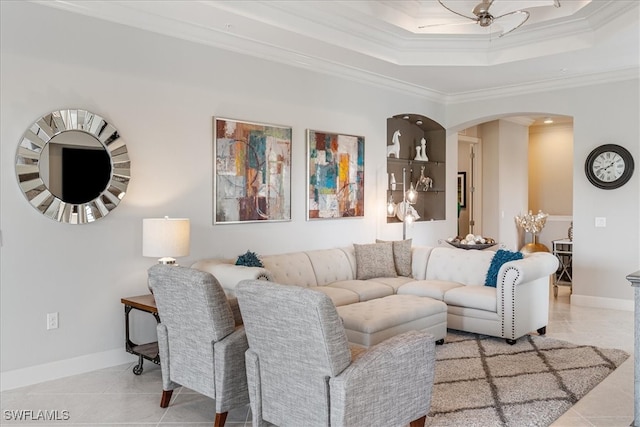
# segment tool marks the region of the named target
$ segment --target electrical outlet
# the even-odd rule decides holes
[[[606,227],[606,217],[595,217],[595,227]]]
[[[53,312],[55,313],[48,313],[47,316],[47,330],[56,329],[58,328],[58,312]]]

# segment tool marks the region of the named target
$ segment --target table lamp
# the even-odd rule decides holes
[[[175,264],[175,257],[188,256],[190,251],[190,224],[189,219],[163,217],[165,218],[157,218],[143,219],[143,256],[148,257],[159,257],[158,263],[162,264]]]

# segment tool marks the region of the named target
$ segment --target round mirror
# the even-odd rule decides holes
[[[85,110],[58,110],[41,117],[24,133],[19,145],[16,157],[16,172],[21,190],[33,206],[44,215],[57,221],[74,224],[88,223],[103,217],[116,207],[125,194],[130,177],[130,162],[125,144],[120,138],[116,129],[101,117]]]

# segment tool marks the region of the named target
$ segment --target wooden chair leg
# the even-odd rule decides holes
[[[216,415],[214,423],[214,427],[224,427],[228,413],[229,412],[225,412],[221,413],[216,413]]]
[[[162,396],[161,398],[160,407],[164,408],[168,407],[173,391],[174,390],[163,390]]]
[[[410,423],[410,427],[424,427],[426,422],[426,415],[422,417],[413,421]]]

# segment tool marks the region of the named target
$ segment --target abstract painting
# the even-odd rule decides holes
[[[307,219],[319,219],[357,217],[364,217],[364,137],[332,133],[313,130],[307,130],[307,146],[308,172]]]
[[[288,127],[220,118],[214,118],[214,224],[274,221],[291,221],[291,144],[292,128]]]

